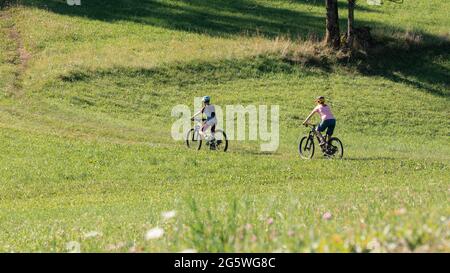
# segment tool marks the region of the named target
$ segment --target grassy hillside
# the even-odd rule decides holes
[[[383,47],[359,62],[343,64],[312,54],[314,46],[310,39],[323,36],[324,6],[313,1],[104,1],[84,1],[80,7],[68,7],[64,1],[24,1],[0,11],[0,251],[66,251],[69,241],[80,242],[82,251],[181,251],[185,249],[210,251],[449,251],[449,162],[449,113],[450,45],[448,41],[450,5],[444,1],[406,1],[402,5],[386,2],[382,7],[371,7],[361,2],[356,11],[357,24],[370,26]],[[170,129],[175,119],[170,115],[172,107],[178,104],[192,105],[194,97],[209,94],[217,105],[240,104],[280,105],[280,148],[272,154],[260,153],[258,141],[232,141],[227,154],[187,150],[183,143],[171,140]],[[345,144],[345,159],[301,161],[297,154],[298,138],[307,131],[300,123],[313,107],[312,99],[321,93],[328,98],[338,121],[336,134]],[[158,226],[166,230],[163,238],[145,241],[146,230]],[[177,210],[175,219],[163,220],[161,212]],[[97,231],[101,235],[89,236],[89,231]],[[341,16],[346,17],[343,0]],[[329,211],[331,219],[322,218]]]

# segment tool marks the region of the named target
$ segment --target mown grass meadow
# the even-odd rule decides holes
[[[361,2],[356,12],[357,24],[370,26],[378,40],[385,43],[380,52],[357,62],[345,63],[310,55],[314,38],[323,36],[324,6],[312,1],[120,1],[86,1],[79,7],[69,7],[62,1],[24,1],[0,10],[0,252],[64,252],[72,250],[73,242],[79,244],[81,252],[177,252],[185,250],[204,252],[366,252],[449,252],[449,91],[450,67],[448,33],[450,5],[444,1],[405,1],[402,5],[386,2],[382,7],[373,7]],[[170,133],[172,123],[171,108],[178,104],[193,105],[193,98],[209,94],[217,105],[280,105],[280,147],[275,153],[261,153],[258,141],[232,141],[226,154],[186,150],[184,143],[172,140]],[[309,161],[301,160],[297,153],[298,139],[308,130],[300,125],[313,106],[313,98],[319,95],[327,97],[338,120],[335,134],[344,142],[344,160],[327,160],[319,156]],[[154,228],[161,228],[165,233],[151,240],[145,233]],[[341,1],[341,17],[345,18],[345,1]]]

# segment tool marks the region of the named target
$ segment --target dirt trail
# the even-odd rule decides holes
[[[14,47],[9,55],[8,62],[15,66],[14,78],[10,90],[11,95],[15,97],[21,97],[24,93],[22,86],[23,76],[27,68],[31,55],[24,46],[22,38],[20,33],[16,27],[13,20],[12,16],[8,10],[4,9],[5,10],[0,10],[0,20],[8,22],[7,27],[5,27],[3,31],[6,31],[6,35],[8,39],[13,42]]]

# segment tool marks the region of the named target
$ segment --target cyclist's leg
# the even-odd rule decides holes
[[[213,119],[211,119],[205,122],[206,125],[211,128],[211,138],[214,139],[215,135],[214,136],[215,132],[215,129],[217,121],[214,117]]]
[[[212,139],[215,139],[215,130],[216,124],[213,124],[211,127],[211,135]]]
[[[328,123],[326,135],[326,142],[328,143],[332,136],[333,135],[336,124],[336,122],[333,118],[333,120],[328,120]]]
[[[316,133],[320,140],[319,146],[320,145],[326,144],[325,143],[325,141],[323,136],[322,136],[321,132],[325,131],[326,127],[327,129],[326,122],[324,121],[322,121],[318,126],[316,130]]]
[[[206,130],[210,127],[206,121],[202,126],[200,131],[199,132],[199,133],[202,138],[203,139],[204,139],[206,134]]]

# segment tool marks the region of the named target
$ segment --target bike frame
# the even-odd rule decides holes
[[[197,136],[201,137],[201,136],[200,132],[203,125],[203,121],[205,120],[198,118],[194,118],[195,123],[196,122],[194,126],[194,132],[193,137],[196,133],[197,135]],[[205,137],[204,135],[205,139],[209,134],[205,132]]]
[[[311,141],[314,141],[314,135],[319,143],[321,141],[318,135],[318,133],[319,133],[321,132],[317,132],[317,126],[313,124],[309,124],[307,125],[311,127],[311,129],[309,133],[309,138],[313,140]]]

